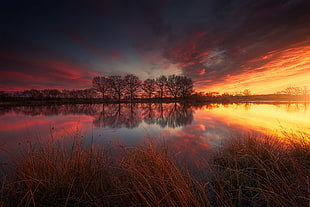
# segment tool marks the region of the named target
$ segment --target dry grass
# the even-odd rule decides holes
[[[142,146],[132,148],[120,147],[121,152],[119,156],[110,156],[110,150],[105,149],[101,146],[93,147],[84,146],[81,139],[77,138],[70,145],[66,142],[55,142],[30,144],[18,154],[11,157],[13,161],[5,168],[4,175],[5,179],[2,183],[1,194],[1,202],[9,206],[196,206],[207,205],[208,201],[204,195],[199,193],[198,189],[199,185],[189,174],[186,169],[182,170],[176,166],[174,159],[163,145],[160,146],[152,143],[147,143]]]
[[[67,143],[57,142],[52,142],[44,144],[29,145],[27,149],[23,151],[19,154],[14,156],[7,170],[9,176],[7,183],[2,190],[2,194],[6,194],[7,203],[11,206],[52,206],[72,206],[76,204],[83,206],[100,204],[103,202],[102,198],[107,194],[112,194],[113,179],[109,178],[114,175],[111,170],[111,161],[106,150],[98,146],[95,150],[86,147],[82,147],[81,140],[75,140],[69,148]]]
[[[200,178],[196,177],[199,173],[190,171],[185,165],[181,166],[176,163],[176,157],[172,155],[165,145],[149,142],[132,148],[115,146],[107,149],[102,146],[86,146],[77,134],[72,142],[52,141],[44,143],[29,144],[25,149],[11,156],[11,160],[7,165],[3,165],[2,180],[0,192],[0,206],[305,206],[309,205],[309,138],[306,134],[302,142],[291,141],[286,145],[280,144],[271,138],[243,137],[239,139],[234,139],[212,155],[211,159],[206,160],[200,169],[202,173]],[[117,150],[117,156],[110,154]]]
[[[186,168],[182,169],[176,165],[175,159],[167,150],[166,146],[157,146],[152,143],[149,143],[142,146],[131,149],[127,149],[123,155],[120,163],[125,177],[128,179],[127,186],[128,193],[132,193],[131,202],[145,206],[211,206],[209,201],[199,184],[190,174]]]
[[[297,142],[293,145],[288,145],[278,142],[271,137],[257,138],[259,137],[241,137],[243,138],[233,140],[218,152],[213,158],[218,174],[214,180],[216,181],[215,190],[217,193],[217,200],[220,206],[305,206],[309,205],[309,161],[309,157],[304,155],[309,154],[310,142]],[[221,203],[223,199],[226,203]]]

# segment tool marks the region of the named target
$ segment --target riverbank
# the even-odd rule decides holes
[[[97,98],[41,98],[43,99],[37,98],[7,98],[5,99],[0,99],[0,106],[38,106],[47,105],[68,104],[114,104],[118,103],[122,104],[123,103],[170,103],[179,102],[182,100],[176,100],[172,98],[154,99],[136,99],[132,100],[126,99],[120,101],[111,99],[106,99],[108,100]]]
[[[139,98],[131,100],[129,99],[116,100],[112,99],[90,98],[28,98],[14,97],[0,98],[0,106],[25,106],[29,105],[34,106],[48,105],[63,104],[104,104],[127,103],[183,103],[198,104],[221,103],[225,104],[232,103],[272,103],[277,104],[282,103],[305,102],[310,102],[310,97],[307,95],[301,95],[297,96],[295,95],[273,94],[266,94],[262,95],[238,96],[194,96],[183,98],[144,98]]]
[[[310,153],[310,136],[301,134],[297,135],[287,134],[287,143],[283,144],[270,137],[238,137],[211,153],[208,157],[201,156],[196,162],[195,170],[184,162],[178,162],[178,155],[172,152],[169,147],[161,143],[155,143],[151,140],[142,145],[130,148],[113,144],[109,147],[86,145],[77,132],[69,146],[68,141],[51,141],[47,143],[30,143],[26,146],[21,146],[19,153],[5,152],[11,161],[1,163],[2,176],[0,194],[1,206],[307,206],[310,200],[309,195]]]

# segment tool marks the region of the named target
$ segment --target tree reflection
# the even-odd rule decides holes
[[[142,120],[141,119],[141,115],[139,115],[138,110],[137,112],[138,108],[135,104],[111,104],[107,105],[102,105],[102,110],[101,112],[94,115],[95,118],[93,122],[95,127],[101,127],[120,128],[124,127],[129,128],[133,128],[138,127]]]
[[[37,116],[42,116],[63,115],[92,115],[100,111],[100,105],[96,104],[65,104],[63,105],[46,105],[38,106],[34,105],[28,106],[6,106],[0,107],[0,115],[3,115],[7,113],[14,113],[18,115]]]
[[[26,106],[4,107],[0,108],[0,115],[3,115],[7,113],[13,113],[17,115],[36,116],[68,115],[86,115],[94,117],[93,123],[95,127],[123,128],[121,127],[130,128],[134,128],[139,126],[143,122],[149,125],[156,124],[163,128],[166,127],[174,128],[184,126],[191,123],[193,119],[193,109],[188,105],[177,103],[130,103],[126,104],[78,104],[56,105],[34,106]]]
[[[188,106],[182,104],[176,103],[169,104],[165,103],[146,103],[142,104],[112,104],[104,106],[101,112],[95,115],[94,126],[99,127],[122,128],[120,127],[133,128],[138,127],[143,120],[147,125],[156,124],[162,127],[168,127],[173,128],[183,126],[191,123],[193,119],[193,113],[192,109]]]
[[[166,127],[175,128],[177,127],[184,126],[191,123],[193,119],[193,112],[192,110],[189,106],[177,103],[165,104],[161,103],[154,107],[155,108],[157,116],[155,116],[155,123],[162,127]]]

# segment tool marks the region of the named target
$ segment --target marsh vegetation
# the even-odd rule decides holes
[[[305,206],[309,205],[310,142],[309,135],[301,134],[287,134],[288,141],[284,143],[276,141],[275,137],[258,137],[248,136],[236,137],[215,150],[207,156],[201,156],[194,167],[183,161],[178,156],[167,144],[148,139],[144,144],[128,147],[111,143],[107,145],[91,145],[84,143],[78,131],[71,138],[32,143],[21,146],[17,152],[1,152],[8,159],[1,161],[1,188],[0,192],[1,206]]]

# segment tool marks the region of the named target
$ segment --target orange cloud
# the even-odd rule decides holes
[[[310,42],[306,41],[301,44],[297,45],[281,50],[272,51],[260,57],[247,61],[242,67],[244,72],[234,75],[227,75],[224,82],[220,82],[202,90],[228,92],[242,91],[245,89],[249,89],[255,93],[274,93],[282,90],[289,86],[310,87],[309,76],[310,78]]]

